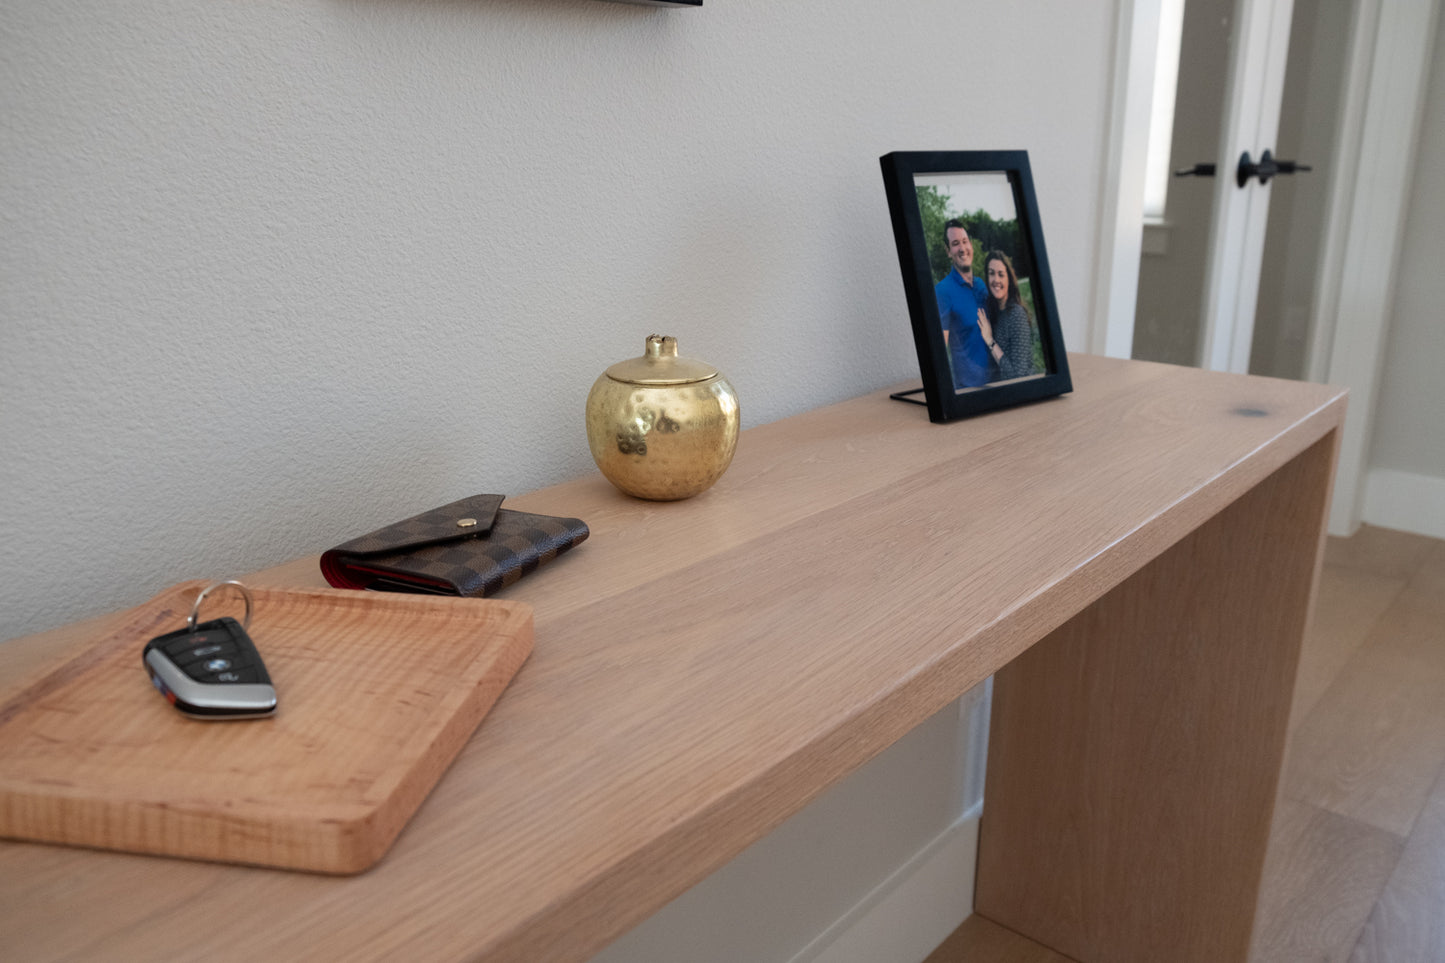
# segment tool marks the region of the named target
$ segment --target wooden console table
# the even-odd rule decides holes
[[[667,505],[627,499],[596,475],[513,499],[509,506],[586,518],[594,534],[582,547],[507,592],[536,606],[536,651],[385,859],[363,876],[340,878],[13,842],[0,843],[0,955],[8,959],[376,959],[581,961],[723,863],[973,685],[997,672],[976,911],[1081,961],[1236,961],[1245,958],[1286,728],[1298,649],[1315,581],[1344,397],[1334,388],[1076,356],[1073,395],[941,427],[880,392],[745,431],[733,467],[710,493]],[[0,645],[0,694],[109,623],[103,619]],[[322,585],[313,558],[252,575],[255,584]]]

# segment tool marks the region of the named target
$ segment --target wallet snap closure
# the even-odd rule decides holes
[[[486,494],[463,499],[382,528],[338,546],[338,550],[351,554],[378,555],[417,549],[429,545],[488,537],[504,499],[501,494]]]

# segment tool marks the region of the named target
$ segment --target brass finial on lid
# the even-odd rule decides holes
[[[676,337],[653,334],[646,339],[644,356],[649,358],[674,357],[679,356]]]
[[[677,338],[654,334],[647,337],[643,356],[611,365],[605,372],[608,377],[620,382],[643,385],[676,385],[702,381],[718,376],[718,369],[704,362],[679,356]]]

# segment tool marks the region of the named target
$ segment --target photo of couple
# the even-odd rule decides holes
[[[1012,191],[1007,176],[965,174],[950,176],[918,176],[915,184],[943,335],[955,391],[967,391],[994,384],[1042,376],[1045,366],[1029,279],[1031,263],[1019,229]]]
[[[892,400],[927,406],[930,421],[941,423],[1069,393],[1072,387],[1027,153],[1023,151],[897,151],[881,156],[880,162],[923,387],[891,393]]]

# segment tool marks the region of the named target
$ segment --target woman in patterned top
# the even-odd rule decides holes
[[[984,264],[984,278],[988,291],[986,310],[988,326],[983,332],[996,370],[991,381],[1003,381],[1034,374],[1031,327],[1029,313],[1022,301],[1015,272],[1010,259],[999,250],[987,253]]]

